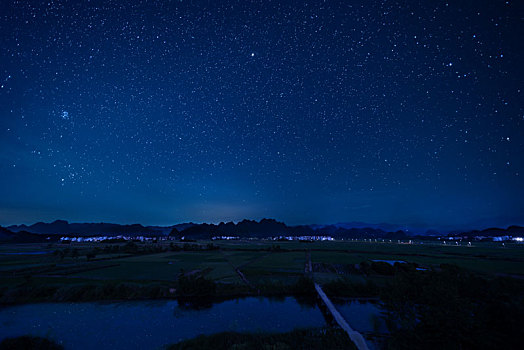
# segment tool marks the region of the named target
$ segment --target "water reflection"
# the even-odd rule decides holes
[[[103,303],[55,303],[22,305],[3,308],[0,312],[0,339],[10,336],[28,335],[47,336],[64,345],[66,349],[83,349],[104,348],[121,349],[140,348],[155,349],[167,344],[195,337],[201,334],[210,334],[227,331],[250,332],[287,332],[296,328],[321,327],[326,324],[318,307],[302,298],[300,302],[291,297],[266,298],[262,297],[249,297],[240,299],[221,301],[201,299],[174,301],[150,301]]]
[[[215,303],[222,302],[215,299],[209,298],[180,298],[178,301],[178,308],[183,311],[196,311],[200,310],[211,309]]]

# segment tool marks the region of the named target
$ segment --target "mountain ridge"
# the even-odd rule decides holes
[[[26,234],[37,235],[98,236],[115,236],[119,235],[132,236],[172,236],[199,239],[207,239],[217,236],[235,236],[245,238],[260,238],[284,236],[311,236],[318,235],[331,236],[335,238],[377,238],[402,239],[414,236],[456,236],[460,235],[469,236],[473,235],[486,236],[501,236],[509,234],[517,234],[523,232],[524,228],[515,225],[504,228],[498,228],[494,227],[481,230],[457,230],[444,233],[432,230],[417,234],[405,226],[390,224],[369,224],[361,222],[353,222],[322,225],[315,224],[311,225],[301,225],[289,226],[274,219],[263,219],[259,221],[245,219],[236,223],[232,222],[213,224],[204,223],[198,224],[190,222],[167,226],[144,226],[140,224],[88,223],[70,223],[65,220],[56,220],[50,223],[40,222],[30,225],[13,225],[3,228],[13,233],[25,232]]]

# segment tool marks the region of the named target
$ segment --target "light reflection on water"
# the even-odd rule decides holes
[[[100,348],[125,349],[160,348],[164,345],[195,337],[201,334],[210,334],[227,331],[250,332],[287,332],[296,328],[321,327],[327,325],[321,312],[314,302],[303,300],[299,302],[293,297],[278,298],[256,297],[249,297],[215,303],[211,302],[191,303],[164,300],[148,301],[81,303],[52,303],[32,304],[0,308],[0,339],[28,334],[48,337],[63,345],[67,349],[93,349]],[[363,333],[376,332],[384,332],[383,322],[379,320],[380,310],[376,303],[351,300],[343,303],[337,302],[336,307],[353,329]]]
[[[0,339],[28,334],[48,337],[64,345],[66,349],[87,349],[104,348],[121,349],[158,348],[164,345],[195,337],[200,334],[211,334],[226,331],[253,332],[261,331],[272,332],[286,332],[295,328],[320,327],[326,325],[319,308],[297,303],[296,299],[289,297],[280,300],[250,297],[212,304],[206,308],[194,309],[182,306],[176,301],[145,301],[102,303],[50,303],[23,305],[0,309]]]

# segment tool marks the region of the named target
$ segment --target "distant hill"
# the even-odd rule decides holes
[[[5,228],[0,226],[0,243],[35,243],[49,241],[46,236],[41,235],[27,232],[25,231],[13,232]],[[54,240],[54,238],[50,240]]]
[[[343,222],[334,224],[324,225],[312,225],[310,226],[316,230],[328,226],[335,226],[340,228],[349,229],[355,228],[356,229],[372,229],[381,230],[387,232],[394,232],[401,231],[405,232],[409,234],[438,234],[437,230],[426,225],[403,225],[386,223],[372,224],[374,223],[356,222]]]
[[[10,231],[15,232],[26,231],[31,233],[40,234],[76,235],[84,236],[87,235],[106,235],[110,236],[123,235],[150,235],[155,236],[162,235],[166,235],[171,231],[172,227],[160,227],[158,226],[146,227],[139,224],[125,225],[106,223],[72,223],[62,220],[57,220],[51,223],[47,223],[39,222],[29,226],[23,225],[15,225],[7,227]],[[181,226],[185,228],[188,224]]]
[[[489,228],[482,230],[460,231],[452,232],[447,235],[450,237],[465,237],[469,238],[478,237],[496,237],[505,236],[524,237],[524,227],[515,225],[505,228]]]
[[[263,219],[257,222],[253,220],[243,220],[237,223],[231,222],[215,224],[206,224],[185,223],[169,226],[144,226],[139,224],[125,225],[106,223],[70,223],[64,220],[59,220],[49,223],[38,222],[32,225],[13,225],[3,229],[1,238],[4,242],[13,239],[13,233],[21,233],[20,237],[26,237],[23,239],[35,239],[31,235],[93,236],[114,236],[118,235],[133,236],[162,236],[169,235],[179,238],[184,237],[190,239],[207,239],[217,236],[233,236],[243,238],[262,238],[284,236],[330,236],[336,239],[368,238],[393,239],[405,239],[414,236],[415,232],[399,229],[400,225],[378,224],[368,224],[360,222],[340,223],[329,225],[311,225],[289,226],[273,219]],[[462,236],[466,237],[481,236],[489,237],[498,236],[524,236],[524,228],[520,226],[511,226],[507,228],[491,228],[482,230],[460,231],[448,231],[450,236]],[[418,237],[433,236],[439,235],[437,231],[427,230],[418,233]]]
[[[208,239],[215,236],[228,236],[261,238],[278,236],[293,235],[312,235],[316,232],[308,226],[290,226],[272,219],[263,219],[258,222],[251,220],[244,220],[237,223],[230,222],[226,223],[221,223],[217,225],[213,224],[197,224],[182,230],[173,231],[172,235],[180,237],[184,237],[194,239]]]
[[[335,226],[340,228],[349,229],[355,228],[356,229],[364,229],[362,228],[370,229],[368,228],[376,229],[384,231],[390,231],[405,230],[406,226],[383,223],[378,224],[374,224],[362,222],[343,222],[339,223],[326,225],[311,225],[312,228],[319,229],[328,226]]]
[[[233,236],[243,238],[262,238],[284,236],[330,236],[337,239],[362,238],[377,238],[400,239],[408,237],[403,231],[389,232],[368,227],[364,228],[346,228],[335,225],[288,226],[273,219],[263,219],[258,222],[250,220],[244,220],[236,224],[232,222],[216,224],[201,224],[195,225],[183,230],[173,230],[171,235],[179,238],[183,237],[191,239],[208,239],[215,236]]]

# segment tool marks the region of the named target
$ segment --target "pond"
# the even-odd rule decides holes
[[[336,308],[352,328],[363,334],[371,333],[380,334],[388,333],[387,327],[378,301],[366,299],[362,299],[360,300],[345,300],[347,301],[334,300]]]
[[[90,302],[86,303],[48,303],[19,305],[0,308],[0,339],[24,335],[33,335],[47,337],[63,345],[66,349],[93,349],[97,348],[128,349],[158,349],[165,345],[196,337],[201,334],[212,334],[226,331],[249,332],[287,332],[297,328],[320,327],[326,326],[325,320],[314,300],[298,300],[292,297],[279,298],[255,297],[248,297],[219,302],[199,303],[198,305],[175,301]],[[384,332],[379,319],[380,309],[376,302],[347,300],[336,302],[336,307],[353,329],[363,333]]]
[[[394,266],[395,263],[405,264],[406,262],[407,261],[399,260],[371,260],[374,262],[384,262],[389,264],[393,266]]]
[[[211,334],[226,331],[253,332],[286,332],[298,328],[325,326],[325,321],[318,307],[313,304],[301,304],[293,297],[274,299],[259,297],[251,297],[210,304],[202,308],[195,309],[177,301],[144,301],[101,303],[52,303],[32,304],[6,307],[0,309],[0,339],[28,334],[48,337],[63,345],[67,349],[94,349],[98,348],[125,349],[153,349],[160,348],[164,345],[195,337],[201,334]]]

